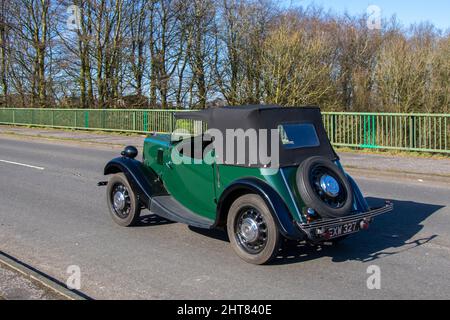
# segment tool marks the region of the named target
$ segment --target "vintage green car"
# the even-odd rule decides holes
[[[119,158],[113,160],[106,165],[104,175],[112,175],[107,185],[107,201],[112,218],[121,226],[131,226],[139,223],[141,210],[146,208],[153,214],[175,222],[180,222],[194,227],[207,229],[226,228],[232,246],[239,257],[252,264],[266,264],[277,256],[283,238],[308,241],[317,244],[336,241],[367,228],[376,216],[392,211],[394,206],[389,202],[379,208],[370,208],[355,182],[343,169],[325,131],[320,110],[316,107],[241,106],[216,108],[199,111],[175,113],[173,134],[152,134],[145,139],[142,161],[135,160],[139,151],[133,147],[127,147]],[[257,146],[265,150],[263,157]]]

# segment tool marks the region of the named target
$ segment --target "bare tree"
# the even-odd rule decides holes
[[[128,17],[127,26],[129,29],[131,46],[130,53],[130,62],[134,83],[133,87],[135,87],[136,95],[140,97],[143,95],[143,85],[146,65],[147,67],[147,59],[145,49],[145,45],[148,40],[148,7],[150,0],[139,0],[137,1],[131,1],[130,6],[130,13]]]
[[[9,58],[9,51],[10,44],[9,40],[10,30],[10,13],[7,4],[8,1],[2,0],[0,2],[0,78],[2,90],[2,99],[1,104],[4,108],[8,106],[8,102],[9,88],[8,80]]]
[[[327,101],[327,97],[333,95],[334,84],[330,76],[332,69],[333,48],[329,45],[330,41],[330,36],[318,30],[310,29],[303,25],[304,21],[300,17],[298,12],[290,12],[279,19],[270,34],[265,44],[263,52],[263,63],[262,67],[265,92],[265,102],[291,106],[307,104],[321,104]]]
[[[416,112],[448,112],[450,100],[448,84],[450,77],[450,34],[441,32],[428,23],[404,28],[394,19],[386,22],[383,30],[368,30],[365,15],[352,16],[329,13],[318,7],[285,8],[270,0],[26,0],[0,1],[0,106],[42,107],[51,106],[115,108],[140,107],[167,108],[205,108],[211,105],[273,103],[284,105],[319,104],[326,110]],[[67,19],[74,19],[75,28],[69,28]]]
[[[16,62],[25,69],[31,83],[31,96],[32,105],[37,105],[44,107],[48,105],[47,96],[47,85],[49,82],[46,76],[47,61],[50,47],[50,35],[52,16],[53,11],[50,9],[50,0],[18,0],[11,5],[13,14],[13,26],[16,37],[25,47],[22,55],[16,47]]]

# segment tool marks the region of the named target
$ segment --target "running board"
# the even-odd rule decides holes
[[[167,195],[168,196],[161,196],[153,197],[150,202],[149,206],[149,210],[154,214],[158,216],[162,217],[171,221],[182,223],[195,227],[206,229],[211,229],[214,225],[214,221],[204,217],[198,215],[194,213],[182,205],[171,196]]]

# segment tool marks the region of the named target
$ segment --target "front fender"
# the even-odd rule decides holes
[[[153,171],[149,169],[137,160],[124,157],[120,157],[112,160],[105,166],[104,175],[109,175],[119,173],[124,173],[134,192],[142,205],[148,208],[152,197],[167,194],[157,176]]]
[[[225,220],[232,203],[238,195],[242,195],[246,193],[255,193],[262,197],[269,209],[278,227],[281,234],[286,238],[294,240],[302,239],[304,235],[296,226],[293,218],[286,205],[279,194],[269,185],[260,179],[254,178],[247,178],[236,181],[225,189],[218,202],[217,211],[217,216],[216,225],[218,225]]]

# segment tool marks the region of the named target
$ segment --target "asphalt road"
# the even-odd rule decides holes
[[[197,230],[184,225],[165,222],[150,216],[144,216],[142,226],[134,228],[122,228],[114,224],[109,216],[105,201],[105,189],[96,187],[97,182],[103,179],[102,170],[105,163],[118,154],[117,150],[105,148],[21,141],[0,137],[0,250],[18,258],[64,283],[68,277],[67,268],[75,264],[81,268],[81,291],[96,299],[354,299],[435,299],[450,299],[450,186],[416,182],[393,176],[390,180],[355,177],[372,204],[376,204],[385,199],[392,199],[396,207],[395,213],[378,218],[369,231],[353,236],[337,246],[314,247],[290,243],[275,263],[269,266],[255,266],[244,263],[234,254],[222,232]],[[369,290],[366,284],[368,267],[374,265],[381,268],[381,290]]]

